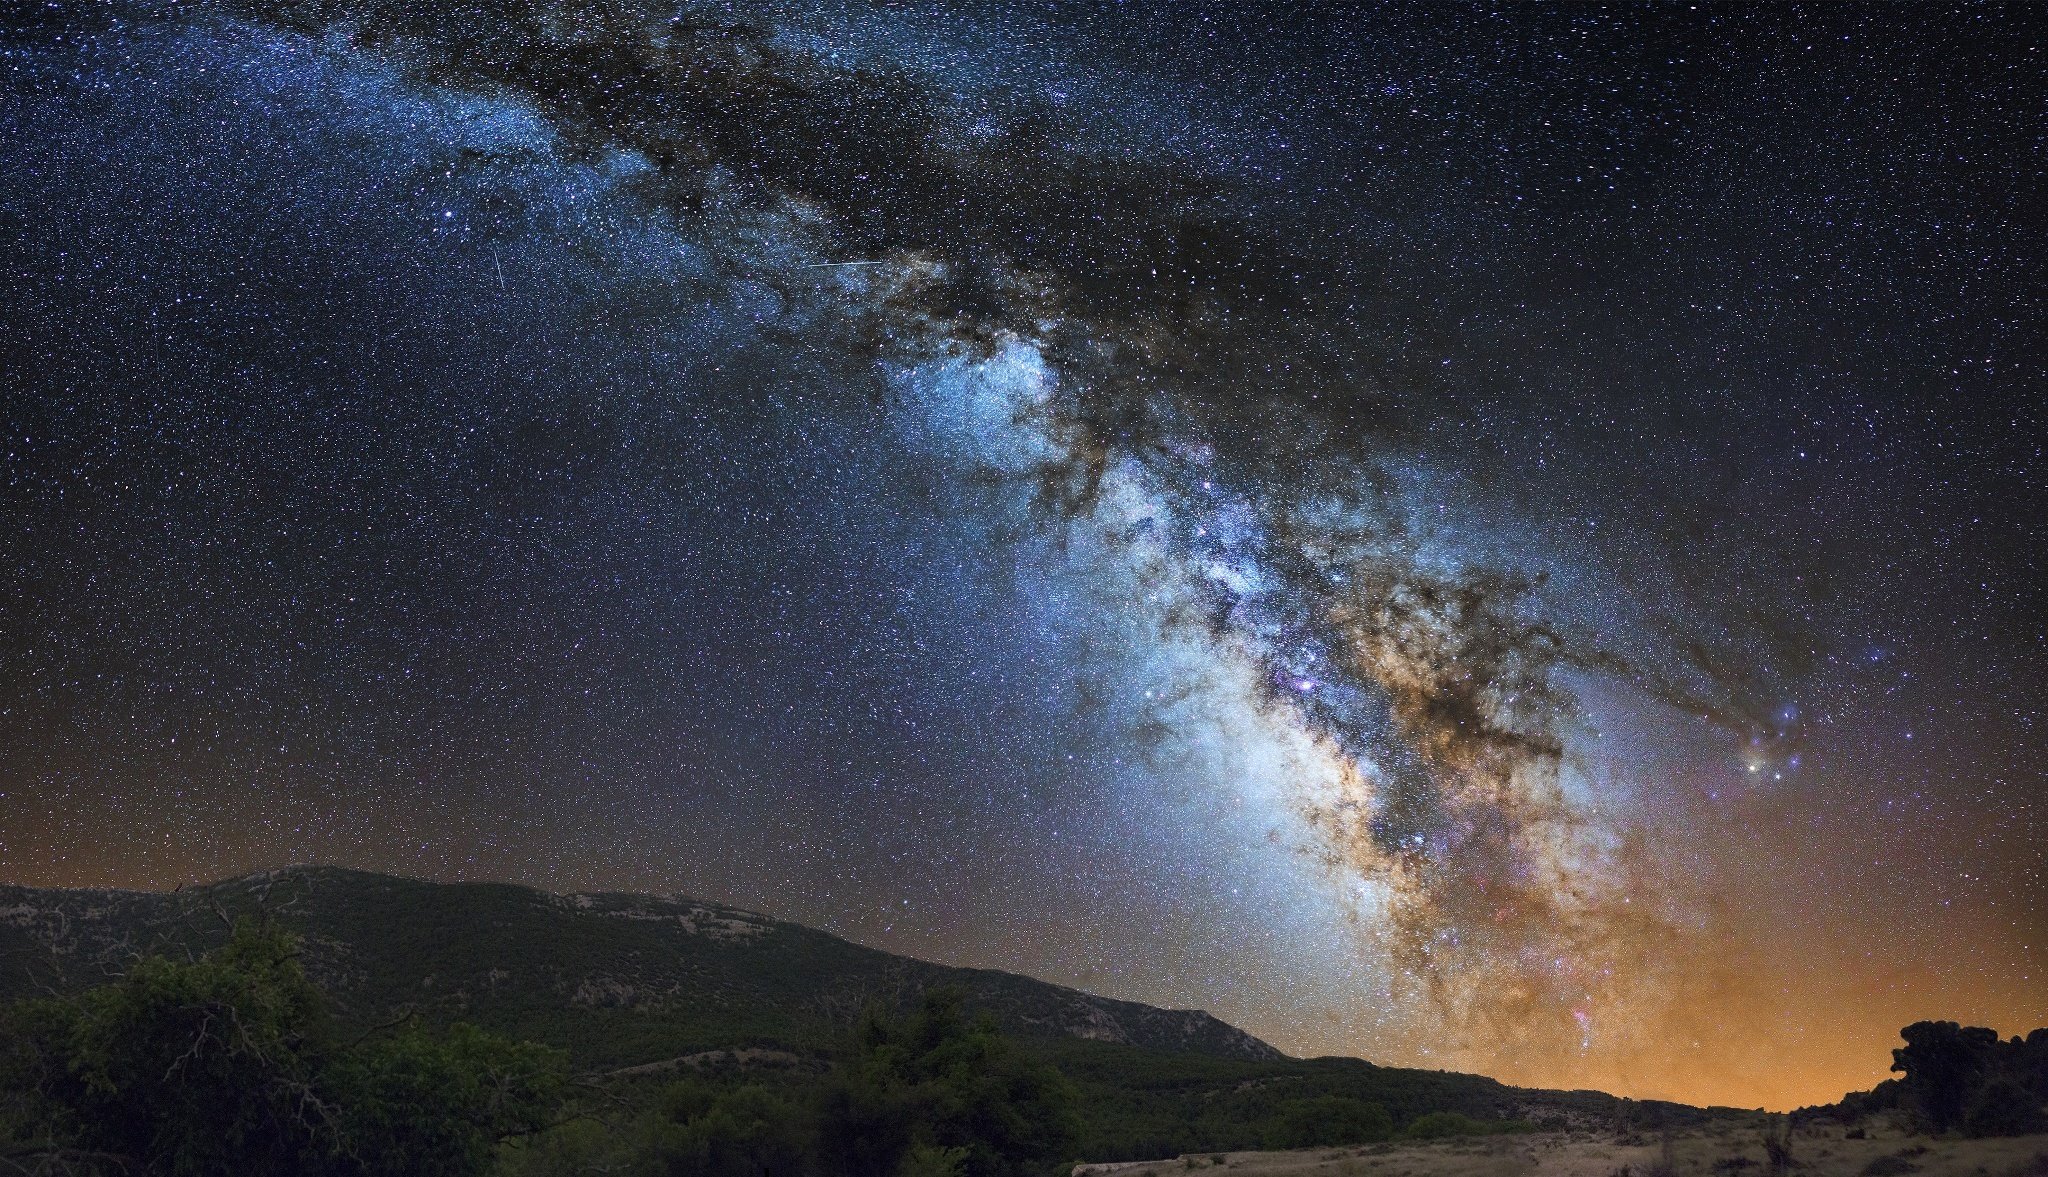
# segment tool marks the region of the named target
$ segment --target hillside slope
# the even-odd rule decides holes
[[[168,893],[0,887],[0,999],[100,984],[140,954],[201,952],[223,940],[231,918],[266,910],[305,939],[308,969],[351,1018],[368,1021],[408,1006],[436,1019],[464,1018],[492,1028],[567,1046],[582,1066],[624,1066],[737,1043],[816,1045],[847,1024],[871,1001],[901,1007],[932,986],[957,985],[1014,1035],[1041,1040],[1079,1039],[1238,1060],[1282,1059],[1271,1046],[1207,1014],[1112,1000],[1013,974],[942,966],[863,947],[817,930],[712,903],[613,893],[560,895],[504,884],[440,884],[335,868],[297,868]]]
[[[468,1020],[508,1034],[566,1047],[575,1066],[629,1085],[665,1081],[683,1065],[822,1071],[860,1010],[872,1001],[902,1010],[933,986],[952,985],[1064,1072],[1078,1089],[1086,1155],[1094,1159],[1134,1159],[1257,1148],[1278,1113],[1299,1101],[1334,1097],[1379,1104],[1401,1125],[1431,1112],[1455,1112],[1484,1121],[1525,1120],[1556,1127],[1608,1126],[1646,1114],[1665,1124],[1701,1123],[1727,1112],[1654,1103],[1632,1104],[1598,1092],[1523,1090],[1477,1075],[1388,1067],[1353,1058],[1294,1059],[1210,1015],[1112,1000],[1008,973],[947,967],[866,948],[820,931],[712,903],[612,893],[560,895],[504,884],[440,884],[335,868],[302,868],[256,875],[174,893],[0,888],[0,1000],[101,985],[142,954],[195,955],[223,942],[234,918],[264,911],[304,938],[306,966],[351,1022],[369,1026],[409,1007],[433,1021]]]

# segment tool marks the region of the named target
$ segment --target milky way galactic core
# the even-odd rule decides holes
[[[1213,1012],[1286,1049],[1741,1106],[1813,1103],[1881,1078],[1897,1026],[1933,1016],[2020,1030],[2048,1021],[2042,859],[2042,236],[2022,213],[2040,187],[2044,23],[2037,10],[1369,7],[1305,14],[1242,5],[708,4],[597,0],[46,3],[3,17],[4,666],[0,666],[0,871],[10,882],[157,887],[304,860],[559,887],[680,891],[766,910],[889,949]]]

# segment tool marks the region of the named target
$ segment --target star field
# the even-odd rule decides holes
[[[807,922],[889,949],[1213,1012],[1284,1048],[1739,1106],[1809,1104],[1876,1081],[1898,1025],[1932,1016],[2022,1030],[2044,1022],[2042,471],[2044,21],[2026,8],[1376,6],[1305,14],[1237,4],[686,5],[520,0],[463,5],[239,3],[43,5],[0,20],[0,878],[39,885],[163,887],[292,862],[700,895]]]

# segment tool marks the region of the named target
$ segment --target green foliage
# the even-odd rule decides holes
[[[1073,1016],[1070,993],[1024,976],[949,968],[869,949],[815,930],[713,904],[627,895],[552,896],[528,888],[494,884],[437,884],[332,868],[311,867],[95,906],[79,894],[0,886],[0,908],[23,905],[66,932],[64,951],[40,933],[0,935],[0,1001],[47,991],[73,991],[104,980],[94,962],[126,959],[139,944],[177,959],[204,954],[223,938],[212,910],[254,915],[268,910],[304,940],[304,966],[333,1002],[335,1019],[347,1030],[377,1025],[412,1007],[429,1026],[465,1020],[515,1040],[535,1041],[565,1049],[578,1070],[602,1071],[736,1046],[771,1047],[818,1058],[836,1051],[864,1004],[873,999],[897,1017],[911,1015],[925,990],[957,984],[1010,1035],[1024,1041],[1058,1040]],[[1100,999],[1094,1002],[1138,1043],[1176,1051],[1256,1058],[1270,1049],[1205,1016]]]
[[[456,1177],[488,1170],[500,1141],[538,1129],[561,1102],[565,1087],[559,1053],[533,1043],[516,1043],[459,1023],[438,1035],[413,1027],[389,1039],[372,1041],[337,1058],[332,1077],[342,1095],[345,1135],[368,1173],[401,1172],[427,1177]]]
[[[244,920],[224,947],[194,962],[144,958],[118,981],[73,997],[21,1002],[7,1010],[0,1031],[0,1089],[6,1093],[5,1146],[12,1155],[62,1162],[74,1171],[137,1172],[174,1177],[220,1174],[355,1177],[389,1173],[452,1177],[486,1172],[499,1139],[541,1127],[559,1100],[561,1063],[555,1053],[460,1027],[441,1037],[416,1031],[354,1044],[339,1040],[320,991],[305,977],[293,938],[270,926]]]
[[[1460,1111],[1433,1111],[1425,1116],[1417,1116],[1400,1134],[1412,1140],[1441,1140],[1447,1136],[1492,1136],[1501,1132],[1532,1132],[1535,1126],[1526,1120],[1474,1120]]]
[[[572,1174],[625,1173],[630,1144],[621,1139],[616,1125],[594,1117],[579,1117],[565,1120],[541,1133],[508,1141],[501,1152],[497,1172],[502,1177],[565,1177]]]
[[[344,1150],[340,1110],[322,1085],[321,1002],[283,938],[244,924],[225,948],[196,963],[178,964],[158,957],[141,961],[122,980],[76,997],[26,1003],[10,1011],[6,1036],[8,1089],[16,1094],[21,1144],[138,1159],[158,1173],[182,1175],[239,1171],[251,1174],[318,1172]]]
[[[642,1171],[673,1177],[792,1177],[808,1171],[810,1130],[802,1108],[757,1083],[722,1092],[693,1079],[664,1089],[638,1166]]]
[[[1463,1114],[1445,1111],[1423,1115],[1410,1122],[1403,1131],[1403,1135],[1411,1139],[1423,1140],[1482,1134],[1492,1130],[1489,1126]]]
[[[1001,1034],[988,1016],[969,1022],[962,1013],[963,997],[957,990],[929,992],[916,1016],[899,1023],[871,1010],[857,1029],[855,1049],[826,1094],[822,1129],[828,1166],[853,1177],[883,1177],[911,1163],[929,1168],[954,1151],[958,1170],[967,1177],[998,1177],[1030,1173],[1069,1154],[1077,1135],[1072,1085],[1054,1068]]]
[[[1028,978],[940,969],[724,908],[627,896],[589,896],[570,903],[511,886],[444,887],[335,870],[221,884],[204,895],[142,897],[103,927],[66,894],[12,891],[64,916],[80,949],[59,961],[28,940],[0,938],[0,978],[47,977],[61,988],[75,962],[112,958],[118,943],[156,943],[189,962],[144,961],[117,985],[0,1014],[0,1148],[143,1150],[154,1173],[204,1172],[239,1147],[238,1174],[478,1173],[494,1160],[506,1177],[720,1172],[875,1177],[1044,1173],[1057,1162],[1134,1160],[1288,1145],[1311,1147],[1361,1143],[1435,1112],[1458,1113],[1461,1131],[1502,1131],[1525,1105],[1592,1121],[1612,1114],[1617,1101],[1594,1092],[1523,1092],[1477,1076],[1374,1066],[1361,1060],[1262,1058],[1258,1044],[1197,1016],[1105,1003],[1133,1038],[1168,1043],[1159,1049],[1062,1037],[1055,1027],[1066,996]],[[280,886],[309,947],[253,925],[195,962],[189,955],[220,939],[193,903],[260,911]],[[197,1034],[194,1010],[234,1011],[236,1050],[203,1049],[182,1063],[177,1084],[161,1078]],[[509,1041],[524,1036],[567,1047],[587,1078],[566,1105],[561,1055]],[[765,1065],[761,1058],[646,1064],[753,1045],[787,1051]],[[864,994],[877,1002],[854,1027],[824,1014]],[[921,996],[964,978],[978,1019],[966,1015],[958,995]],[[308,977],[345,978],[332,1013]],[[429,1030],[460,1013],[506,1038],[456,1026]],[[2048,1058],[2047,1032],[2024,1044],[2025,1058]],[[410,1001],[424,1002],[418,1025],[391,1016]]]
[[[928,1144],[918,1144],[911,1148],[897,1169],[897,1177],[963,1177],[969,1150],[959,1147],[946,1148]]]
[[[1071,1159],[1075,1140],[1071,1085],[1045,1059],[998,1032],[990,1018],[965,1018],[959,993],[928,995],[917,1014],[901,1020],[871,1009],[825,1073],[795,1070],[764,1077],[732,1072],[698,1075],[639,1092],[637,1114],[605,1133],[572,1123],[507,1152],[506,1177],[544,1177],[601,1171],[647,1177],[797,1177],[1020,1177],[1047,1172],[1054,1162]],[[636,1095],[622,1086],[610,1093],[630,1104]]]
[[[1385,1109],[1396,1125],[1434,1111],[1456,1111],[1494,1132],[1528,1127],[1507,1118],[1535,1099],[1558,1114],[1593,1119],[1611,1115],[1616,1099],[1596,1092],[1527,1092],[1476,1076],[1375,1066],[1362,1060],[1341,1058],[1257,1061],[1144,1051],[1109,1043],[1071,1041],[1048,1052],[1079,1090],[1082,1133],[1078,1154],[1092,1161],[1121,1161],[1266,1148],[1281,1137],[1283,1109],[1329,1097]],[[1302,1147],[1333,1146],[1349,1132],[1336,1126]],[[1672,1105],[1665,1112],[1687,1123],[1706,1114]],[[1303,1141],[1307,1133],[1284,1138]]]
[[[1327,1095],[1314,1098],[1291,1100],[1281,1105],[1266,1133],[1266,1147],[1280,1149],[1352,1145],[1387,1140],[1393,1133],[1393,1118],[1383,1106],[1344,1096]]]

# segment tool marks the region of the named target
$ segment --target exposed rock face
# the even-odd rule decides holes
[[[1007,973],[952,968],[865,948],[816,930],[701,900],[604,893],[563,895],[499,884],[439,884],[333,868],[306,868],[261,874],[173,893],[45,890],[0,886],[0,999],[102,983],[141,954],[199,952],[221,941],[236,916],[265,911],[305,938],[307,967],[352,1017],[372,1018],[406,1006],[562,1042],[592,1064],[631,1064],[756,1041],[819,1042],[872,1002],[901,1008],[935,985],[961,986],[973,1007],[992,1013],[1009,1033],[1038,1038],[1070,1037],[1242,1059],[1283,1058],[1273,1047],[1209,1015],[1113,1000]]]
[[[769,934],[777,924],[772,918],[734,908],[706,905],[678,897],[672,901],[643,896],[599,893],[577,893],[549,897],[570,909],[608,918],[674,923],[693,935],[706,935],[715,939],[738,940]]]

